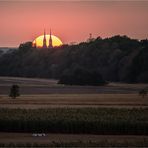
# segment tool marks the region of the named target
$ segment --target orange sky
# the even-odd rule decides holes
[[[142,39],[143,38],[148,38],[148,1],[138,2],[125,2],[108,1],[104,2],[100,1],[91,1],[87,2],[81,1],[77,2],[63,1],[30,1],[20,1],[22,2],[10,0],[8,1],[0,1],[0,47],[5,46],[10,47],[14,47],[19,46],[20,43],[34,40],[35,38],[43,33],[44,27],[48,33],[51,27],[52,33],[61,39],[65,43],[78,42],[85,41],[88,37],[90,32],[94,37],[100,36],[103,37],[108,37],[119,34],[123,35],[124,34],[134,38]]]

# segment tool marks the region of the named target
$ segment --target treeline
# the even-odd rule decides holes
[[[133,135],[148,135],[148,120],[147,116],[148,112],[148,109],[141,109],[143,108],[135,109],[124,109],[102,108],[66,108],[54,108],[50,109],[0,109],[0,132],[24,132],[39,133],[37,132],[46,133],[70,133],[75,134],[73,133],[100,134],[115,134],[120,135],[118,134]]]
[[[101,37],[92,40],[75,45],[63,45],[62,47],[58,47],[49,49],[40,49],[32,48],[32,43],[28,42],[20,45],[19,49],[0,56],[0,76],[11,76],[30,77],[51,78],[55,78],[60,79],[60,83],[82,85],[96,85],[103,84],[107,81],[112,81],[134,83],[141,82],[148,83],[148,40],[141,40],[131,39],[126,36],[114,36],[114,37],[102,39]]]

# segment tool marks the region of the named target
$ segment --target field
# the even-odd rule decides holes
[[[103,147],[101,146],[108,147],[112,147],[110,146],[117,147],[128,147],[126,146],[133,147],[146,147],[148,144],[148,140],[147,136],[142,136],[116,135],[96,135],[76,134],[47,134],[47,136],[45,137],[32,137],[32,135],[28,133],[21,134],[19,133],[0,133],[0,138],[2,142],[0,143],[0,147],[15,147],[13,146],[20,147],[65,147]],[[15,140],[15,144],[14,142]]]
[[[43,95],[48,94],[138,94],[139,90],[143,89],[144,88],[148,89],[148,84],[131,84],[113,83],[109,83],[108,85],[104,86],[69,86],[57,84],[57,80],[39,79],[24,78],[6,77],[0,77],[0,94],[2,95],[6,95],[9,93],[10,87],[13,84],[18,84],[20,87],[20,91],[22,95],[27,95],[38,94],[36,95],[45,94]]]
[[[126,108],[131,108],[135,107],[139,108],[139,107],[143,108],[147,108],[148,106],[148,98],[146,97],[143,98],[137,94],[48,94],[44,95],[22,95],[16,99],[15,100],[9,99],[11,98],[7,95],[0,95],[0,107],[3,108],[27,108],[29,109],[45,108],[64,107],[72,107],[76,108],[81,107],[107,107]]]
[[[148,95],[143,98],[137,93],[142,89],[148,89],[148,84],[133,84],[111,83],[105,86],[66,86],[57,84],[56,80],[22,78],[4,77],[0,77],[0,146],[31,146],[49,146],[53,147],[60,146],[100,146],[148,146],[148,106]],[[12,99],[8,96],[10,88],[12,84],[19,84],[21,96],[15,99]],[[45,137],[32,137],[32,133],[41,133],[43,132],[47,133]]]
[[[49,109],[0,109],[0,131],[9,132],[28,132],[32,133],[36,132],[57,133],[67,133],[76,134],[80,133],[91,134],[109,134],[113,135],[116,134],[144,135],[148,135],[148,123],[147,125],[148,117],[148,109],[134,108],[136,109],[131,109],[101,108],[53,108]]]

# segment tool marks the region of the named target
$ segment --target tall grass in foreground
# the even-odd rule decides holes
[[[148,135],[148,108],[144,109],[141,108],[137,109],[124,109],[102,108],[53,108],[51,109],[37,109],[33,110],[29,109],[0,109],[0,131],[11,132],[39,132],[62,133],[81,133],[102,134],[139,134]]]

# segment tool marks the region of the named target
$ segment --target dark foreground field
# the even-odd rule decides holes
[[[148,109],[137,108],[131,109],[123,108],[125,109],[107,108],[53,108],[49,109],[12,109],[0,109],[0,146],[12,147],[16,146],[17,147],[23,146],[21,147],[55,147],[59,146],[66,147],[76,147],[74,146],[83,147],[90,147],[94,146],[99,147],[105,146],[109,147],[113,146],[120,147],[118,146],[147,147],[148,145],[148,115]],[[32,133],[44,133],[47,135],[44,137],[34,137]]]
[[[105,134],[116,135],[120,134],[129,135],[148,135],[148,109],[134,108],[136,109],[127,109],[105,108],[53,108],[51,109],[0,109],[0,131],[7,132],[29,132],[31,133],[36,132],[57,133],[86,134],[100,134],[98,135]]]
[[[83,147],[100,147],[104,146],[109,147],[113,146],[120,147],[118,146],[126,147],[124,146],[137,147],[148,147],[148,95],[143,98],[137,93],[142,89],[148,88],[148,84],[132,84],[110,83],[106,86],[70,86],[58,85],[56,80],[37,79],[21,78],[0,77],[0,147],[48,147],[76,147],[74,146]],[[19,84],[21,96],[15,99],[12,99],[8,96],[10,88],[12,84]],[[46,133],[46,137],[33,137],[32,133]]]

